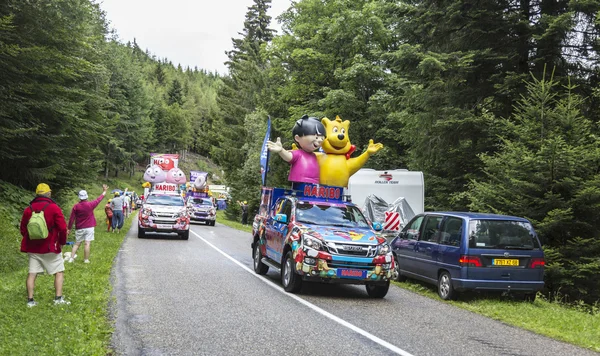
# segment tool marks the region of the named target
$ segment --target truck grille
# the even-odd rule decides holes
[[[327,263],[329,267],[334,268],[352,269],[367,270],[373,270],[376,266],[375,264],[369,263],[354,262],[340,261],[328,261]]]
[[[326,244],[329,253],[337,255],[341,255],[361,257],[375,257],[377,251],[377,247],[372,245],[358,244],[344,244],[337,243],[333,244]]]

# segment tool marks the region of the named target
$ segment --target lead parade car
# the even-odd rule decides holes
[[[166,183],[156,184],[156,188],[162,188],[163,185],[165,189],[155,190],[148,196],[139,214],[138,221],[138,237],[141,238],[145,237],[146,232],[177,233],[181,239],[188,240],[189,236],[190,219],[188,213],[188,209],[182,197],[178,191],[170,191],[171,186]]]
[[[252,232],[253,238],[252,246],[255,273],[266,274],[270,268],[280,272],[283,288],[289,292],[298,292],[301,288],[303,280],[330,283],[365,285],[369,297],[382,298],[387,294],[394,266],[394,262],[390,246],[384,238],[377,236],[376,232],[355,204],[344,201],[341,187],[326,187],[307,184],[301,186],[299,190],[288,190],[281,188],[262,188],[261,209],[254,219]]]

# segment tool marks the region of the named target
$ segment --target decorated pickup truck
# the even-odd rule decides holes
[[[171,191],[171,188],[175,189],[178,185],[166,183],[161,183],[160,186],[156,185],[153,190],[146,199],[144,204],[138,216],[138,237],[143,238],[147,232],[173,233],[177,233],[181,239],[188,240],[189,236],[190,220],[187,207],[184,202],[184,200],[178,191]],[[158,188],[164,188],[164,190],[158,190]]]
[[[284,289],[289,292],[299,292],[303,281],[365,285],[368,295],[374,298],[382,298],[387,294],[394,265],[391,248],[384,238],[378,237],[373,228],[357,206],[345,201],[343,195],[343,188],[322,186],[311,184],[295,184],[293,190],[263,187],[262,189],[260,209],[253,222],[253,241],[251,245],[255,272],[259,274],[266,274],[270,268],[280,273]]]

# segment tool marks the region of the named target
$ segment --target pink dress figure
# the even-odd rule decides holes
[[[325,137],[325,129],[322,123],[316,118],[305,115],[296,122],[292,132],[294,136],[294,140],[300,149],[289,151],[284,149],[279,138],[275,142],[267,141],[267,146],[270,151],[278,153],[280,157],[291,164],[288,180],[293,182],[319,184],[319,175],[320,173],[317,158],[314,152],[320,148]]]

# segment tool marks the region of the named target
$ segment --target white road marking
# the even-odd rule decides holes
[[[291,298],[315,311],[320,314],[357,333],[386,348],[395,353],[404,356],[413,356],[413,355],[395,346],[360,328],[332,314],[309,302],[293,294],[286,292],[276,284],[269,280],[257,274],[252,270],[240,262],[224,252],[201,236],[194,231],[190,230],[196,236],[218,252],[236,264],[249,273],[279,292]]]

